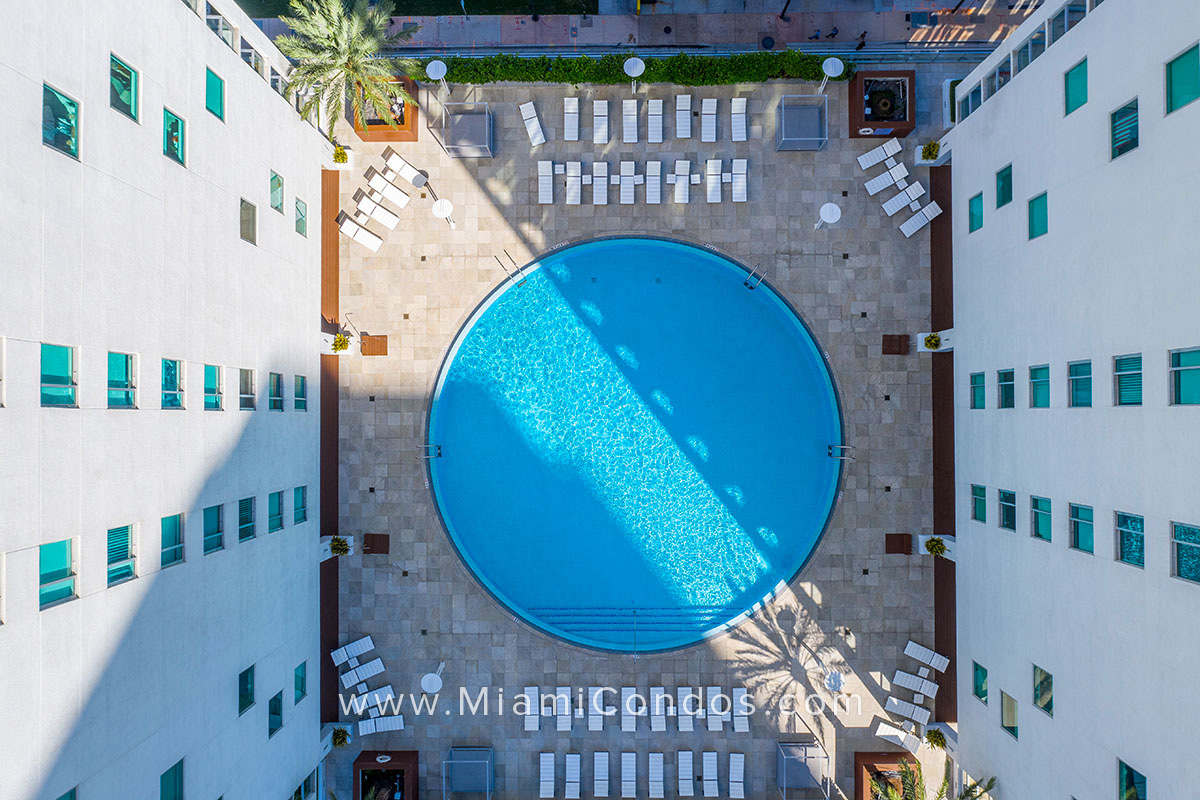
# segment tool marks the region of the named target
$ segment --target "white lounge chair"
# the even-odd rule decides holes
[[[689,687],[678,687],[676,711],[678,728],[680,732],[690,732],[694,730],[694,718],[698,713],[702,699]]]
[[[621,691],[621,726],[622,732],[628,733],[632,733],[636,731],[636,721],[638,714],[634,701],[636,693],[636,689],[632,687],[624,687]]]
[[[331,656],[335,665],[339,667],[345,663],[351,658],[355,658],[364,654],[375,648],[372,640],[371,635],[367,635],[331,652]]]
[[[905,655],[915,659],[920,662],[929,666],[938,672],[945,672],[949,664],[949,658],[940,654],[911,640],[907,644],[904,651]],[[927,211],[931,205],[937,209],[929,219],[929,220],[941,213],[941,209],[936,207],[936,203],[931,202],[926,209]]]
[[[722,688],[718,686],[712,686],[707,688],[707,701],[706,705],[707,727],[709,731],[722,731],[724,722],[730,717],[728,709],[722,710],[723,701],[727,702],[728,698],[723,695]]]
[[[734,143],[747,141],[747,98],[743,97],[731,99],[731,139]]]
[[[691,138],[691,95],[676,95],[676,111],[675,134],[677,139],[687,139]]]
[[[593,100],[593,144],[607,144],[609,138],[608,115],[608,105],[607,101],[599,100]]]
[[[635,164],[631,161],[622,161],[620,164],[619,182],[620,194],[619,200],[620,204],[633,204],[635,201]]]
[[[720,203],[722,198],[721,169],[721,159],[708,159],[706,162],[706,195],[708,203]]]
[[[938,684],[934,682],[900,670],[896,670],[893,679],[893,683],[916,693],[932,698],[936,697],[938,689]]]
[[[373,219],[379,222],[390,230],[394,230],[399,221],[399,217],[383,205],[385,198],[379,193],[372,191],[365,191],[360,189],[354,194],[358,210],[366,213]]]
[[[687,160],[677,160],[675,163],[675,171],[673,175],[668,177],[668,181],[674,183],[674,202],[682,204],[687,204],[690,200],[690,162]]]
[[[367,229],[353,219],[343,211],[338,214],[337,223],[341,232],[363,245],[373,252],[377,252],[382,244],[382,238]]]
[[[746,688],[733,688],[732,697],[732,705],[733,723],[734,731],[738,733],[749,733],[749,721],[750,717],[747,709],[748,703],[748,693]]]
[[[368,710],[374,716],[379,716],[379,708],[390,700],[395,697],[393,686],[389,684],[368,692],[358,698],[362,703],[361,708]]]
[[[566,163],[566,204],[571,205],[577,205],[581,203],[582,187],[582,164],[578,161],[571,161]]]
[[[705,797],[718,797],[717,753],[713,751],[707,751],[702,754],[703,793]]]
[[[692,751],[678,751],[677,756],[678,797],[694,797],[694,776],[693,755]]]
[[[649,788],[648,793],[650,798],[655,799],[659,799],[664,798],[664,757],[662,752],[651,752],[649,755],[649,764],[648,768],[649,778]]]
[[[652,99],[648,101],[648,125],[647,142],[657,144],[663,142],[663,99]]]
[[[553,162],[541,160],[537,162],[538,204],[553,204]]]
[[[589,687],[589,697],[587,713],[588,715],[588,731],[599,731],[603,729],[604,719],[606,709],[602,706],[604,696],[601,687]]]
[[[730,753],[729,758],[729,771],[728,776],[729,788],[729,797],[733,800],[744,800],[745,795],[744,786],[744,771],[745,757],[743,753]]]
[[[646,163],[645,182],[645,198],[647,204],[661,204],[661,171],[662,165],[660,161],[649,161]]]
[[[924,188],[920,182],[909,184],[909,185],[897,194],[882,204],[883,211],[890,217],[893,216],[905,207],[913,203],[924,194]]]
[[[539,798],[554,798],[555,794],[555,772],[554,753],[550,752],[542,752],[540,755],[540,763]]]
[[[537,146],[545,143],[546,139],[535,108],[533,102],[526,102],[519,106],[524,123],[532,146]]]
[[[358,722],[358,733],[360,737],[375,733],[376,731],[375,719],[363,719]]]
[[[382,174],[373,168],[368,168],[365,174],[369,186],[373,191],[377,192],[399,209],[404,210],[411,198]],[[389,173],[396,174],[389,169]]]
[[[636,798],[636,754],[632,752],[623,752],[621,755],[621,798]]]
[[[578,800],[580,796],[581,770],[581,756],[577,753],[568,753],[565,757],[565,797],[569,800]]]
[[[871,196],[875,195],[891,186],[896,185],[898,181],[908,176],[907,168],[902,162],[894,167],[874,178],[868,181],[864,184],[867,192]]]
[[[341,676],[343,687],[347,689],[385,671],[381,658],[376,658],[346,673]]]
[[[417,188],[424,186],[427,182],[426,177],[397,153],[389,146],[383,152],[382,156],[386,165],[402,179]]]
[[[575,142],[579,140],[579,97],[566,97],[564,100],[564,132],[563,137],[564,141]]]
[[[941,209],[936,202],[932,201],[899,227],[907,239],[916,233],[941,213]],[[932,655],[931,659],[933,663],[926,661],[932,668],[943,673],[950,660],[939,654],[929,651]],[[936,664],[942,664],[940,668]]]
[[[592,182],[593,194],[593,205],[607,205],[609,179],[607,162],[601,161],[593,162],[593,178]]]
[[[650,691],[650,714],[651,730],[657,732],[666,732],[666,716],[668,712],[668,702],[669,696],[662,687],[652,687]]]
[[[609,782],[610,760],[608,752],[602,751],[596,751],[594,754],[593,787],[593,794],[598,798],[605,798],[609,796]]]
[[[540,727],[540,718],[541,712],[539,687],[535,686],[528,686],[523,690],[528,703],[524,719],[524,727],[525,731],[537,731]]]
[[[900,152],[902,148],[900,143],[897,138],[892,138],[857,158],[861,170],[867,170],[893,156]]]
[[[912,720],[922,725],[928,724],[930,717],[930,711],[907,701],[902,700],[893,696],[889,696],[886,701],[885,706],[886,711]]]
[[[381,716],[373,720],[375,724],[375,732],[379,733],[393,731],[404,730],[404,719],[401,714],[393,715]]]
[[[717,103],[716,99],[702,99],[701,122],[701,142],[708,143],[716,142],[717,132]]]
[[[622,101],[623,133],[623,143],[638,143],[638,101],[635,99],[627,99]]]
[[[572,725],[571,687],[565,687],[561,686],[556,688],[555,697],[556,729],[559,732],[570,732]]]
[[[732,166],[731,186],[732,190],[732,201],[736,203],[741,202],[747,202],[747,188],[748,184],[747,163],[747,159],[732,159]]]
[[[919,738],[914,734],[893,726],[886,722],[880,722],[875,732],[876,736],[882,740],[904,748],[914,755],[917,753],[921,743]]]

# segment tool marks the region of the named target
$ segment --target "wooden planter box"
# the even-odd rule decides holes
[[[395,127],[380,123],[374,124],[365,123],[355,115],[354,122],[354,129],[361,140],[369,142],[413,142],[418,141],[418,129],[419,111],[417,105],[410,103],[405,103],[403,115],[404,120]],[[397,78],[406,88],[411,96],[416,97],[418,89],[415,82],[406,77]]]

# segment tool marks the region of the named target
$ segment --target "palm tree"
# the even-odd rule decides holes
[[[287,92],[289,98],[300,92],[304,99],[300,112],[307,117],[316,109],[328,120],[328,133],[332,139],[334,124],[342,115],[347,96],[357,119],[366,121],[369,111],[395,127],[393,107],[400,103],[416,103],[396,76],[410,73],[418,66],[414,60],[381,55],[410,38],[415,29],[389,34],[392,11],[391,0],[382,0],[372,7],[367,0],[290,0],[291,15],[282,18],[293,33],[276,38],[276,45],[295,65],[289,77]]]

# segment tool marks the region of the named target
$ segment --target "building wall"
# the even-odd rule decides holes
[[[158,797],[159,775],[183,757],[187,797],[287,798],[318,762],[318,386],[320,169],[332,153],[329,144],[180,0],[109,0],[93,3],[47,0],[23,5],[20,22],[0,29],[0,104],[6,111],[6,166],[0,181],[0,555],[0,756],[0,799],[55,798],[77,785],[80,798]],[[78,354],[78,409],[39,407],[40,342],[75,346]],[[79,598],[38,611],[38,545],[73,538]],[[41,144],[43,81],[80,102],[79,160]],[[139,361],[138,410],[106,408],[106,356],[108,350],[137,354]],[[134,523],[137,578],[109,588],[106,579],[106,529]],[[109,53],[140,71],[140,122],[109,107]],[[159,409],[159,370],[161,357],[185,360],[185,410]],[[185,513],[185,562],[160,570],[160,517]],[[163,106],[186,120],[186,167],[163,156]],[[217,6],[267,60],[280,68],[287,62],[229,0]],[[202,549],[203,507],[224,504],[225,550],[205,556]],[[225,411],[204,411],[202,370],[205,363],[225,367]],[[226,80],[224,122],[205,110],[205,66]],[[238,411],[237,368],[256,369],[258,411]],[[257,539],[237,542],[237,500],[257,499]],[[256,706],[238,717],[236,676],[256,664]],[[257,246],[239,238],[239,198],[258,206]],[[267,494],[283,489],[285,529],[267,534]],[[285,412],[267,410],[268,372],[284,374]],[[267,739],[267,699],[282,689],[284,728]],[[293,525],[292,489],[308,486],[308,523]],[[270,170],[284,177],[284,213],[268,206]],[[308,697],[293,702],[293,668],[307,660]],[[293,410],[294,375],[308,377],[308,412]],[[295,231],[294,200],[308,202],[308,237]]]
[[[1200,346],[1194,236],[1200,225],[1196,188],[1200,174],[1200,101],[1165,115],[1164,64],[1200,39],[1200,6],[1175,0],[1107,0],[946,136],[953,151],[957,527],[959,715],[962,765],[973,775],[999,775],[999,798],[1115,798],[1119,758],[1147,777],[1150,797],[1189,797],[1200,780],[1200,763],[1191,755],[1200,697],[1191,678],[1200,652],[1200,586],[1173,576],[1170,522],[1199,523],[1200,407],[1168,404],[1168,350]],[[1112,357],[1141,352],[1145,393],[1142,407],[1113,406]],[[1115,560],[1114,513],[1119,510],[1145,516],[1145,568]],[[1118,158],[1110,158],[1110,112],[1139,97],[1140,147]],[[960,97],[1064,3],[1047,4],[959,86]],[[1093,408],[1067,408],[1067,363],[1087,358],[1093,363]],[[1069,549],[1068,504],[1094,507],[1095,555]],[[1065,117],[1063,74],[1086,56],[1089,75],[1087,104]],[[1034,663],[1054,674],[1054,718],[1032,705]],[[1052,542],[1031,537],[1030,495],[1052,499]],[[1029,408],[1029,366],[1050,364],[1050,408]],[[1048,191],[1049,234],[1028,240],[1027,200]],[[997,488],[1017,493],[1017,531],[998,528]],[[1015,369],[1016,408],[997,409],[997,369]],[[1019,702],[1019,740],[1000,728],[1000,690]],[[1013,203],[996,209],[995,172],[1013,163]],[[987,524],[971,520],[971,483],[988,487]],[[969,409],[969,375],[986,372],[986,410]],[[989,669],[989,705],[972,696],[972,661]],[[968,233],[968,200],[984,192],[984,228]]]

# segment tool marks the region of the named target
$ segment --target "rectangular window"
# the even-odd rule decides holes
[[[256,244],[256,206],[242,198],[240,201],[240,236],[242,240],[252,244]]]
[[[161,541],[162,545],[161,564],[163,568],[182,562],[184,558],[184,538],[183,517],[182,513],[161,518]]]
[[[224,121],[225,105],[225,81],[210,69],[206,69],[206,82],[205,87],[206,109],[220,120]]]
[[[1089,553],[1094,553],[1094,542],[1093,511],[1092,507],[1074,504],[1070,504],[1070,519],[1069,523],[1071,547],[1078,550]]]
[[[1086,58],[1064,73],[1065,116],[1070,114],[1087,103],[1088,97],[1088,79],[1087,60]]]
[[[1033,704],[1052,717],[1053,713],[1053,675],[1035,664],[1033,670]]]
[[[126,63],[114,55],[110,55],[110,106],[134,120],[138,120],[138,73]]]
[[[1170,367],[1171,401],[1172,405],[1200,405],[1200,348],[1193,349],[1172,351],[1170,355]],[[44,393],[43,389],[43,405],[45,405]]]
[[[1118,800],[1147,800],[1147,779],[1140,773],[1119,759],[1118,766]]]
[[[969,232],[975,232],[983,227],[983,193],[981,192],[970,198],[968,206],[968,218]]]
[[[69,790],[65,793],[59,796],[56,800],[77,800],[77,787],[76,787]]]
[[[1090,361],[1071,362],[1068,366],[1068,379],[1069,385],[1068,390],[1069,406],[1073,408],[1082,407],[1092,407],[1092,370]]]
[[[972,505],[972,519],[976,521],[986,522],[986,490],[985,486],[971,485]]]
[[[1031,496],[1031,536],[1050,542],[1052,538],[1052,530],[1051,523],[1052,519],[1050,498]]]
[[[74,158],[79,158],[78,126],[79,104],[73,99],[59,92],[48,85],[43,84],[42,136],[44,144]]]
[[[206,555],[223,549],[223,505],[218,504],[204,509],[203,514],[204,520],[203,551]]]
[[[280,530],[284,527],[283,518],[283,491],[269,493],[268,498],[269,515],[268,524],[268,532],[275,532]]]
[[[1001,690],[1001,727],[1016,738],[1018,737],[1018,711],[1017,702],[1011,697]]]
[[[973,662],[973,695],[985,704],[988,702],[988,670],[976,662]]]
[[[1111,113],[1111,132],[1112,158],[1117,158],[1137,148],[1139,143],[1138,128],[1138,102],[1136,97],[1133,101]]]
[[[1114,404],[1120,406],[1140,406],[1142,402],[1142,358],[1140,354],[1114,357]]]
[[[306,662],[303,662],[294,668],[294,704],[299,702],[307,695],[307,675]]]
[[[239,541],[246,541],[255,538],[255,497],[244,498],[239,500]]]
[[[282,383],[282,374],[270,372],[269,375],[269,410],[274,411],[283,411],[284,401]]]
[[[223,372],[221,366],[205,364],[204,370],[205,410],[223,410]]]
[[[1015,408],[1015,370],[998,370],[998,408],[1005,409]]]
[[[271,208],[283,213],[284,196],[284,183],[282,177],[271,170],[269,184],[269,196]]]
[[[184,761],[183,758],[160,776],[160,800],[184,800],[184,777],[183,773]]]
[[[1018,73],[1027,67],[1046,50],[1046,35],[1045,28],[1041,27],[1029,38],[1019,46],[1015,52],[1016,62],[1016,72]]]
[[[307,411],[307,385],[306,376],[296,375],[294,378],[294,408],[298,411]]]
[[[254,705],[255,701],[254,682],[255,667],[253,665],[239,673],[238,679],[238,710],[239,716],[243,714]]]
[[[250,369],[239,369],[239,407],[243,410],[254,410],[256,405],[256,399],[254,381],[254,370]]]
[[[107,585],[112,586],[136,576],[134,569],[135,564],[132,546],[132,526],[129,525],[107,530]]]
[[[1200,98],[1200,45],[1195,45],[1166,64],[1166,108],[1168,115]]]
[[[1048,365],[1041,365],[1029,368],[1029,381],[1030,385],[1029,404],[1031,408],[1049,408],[1050,394],[1050,369]]]
[[[183,409],[183,361],[162,358],[162,385],[161,408],[166,409]]]
[[[1010,203],[1013,198],[1013,176],[1012,165],[1010,164],[996,173],[996,207],[1000,208]]]
[[[985,374],[981,372],[970,374],[970,409],[981,409],[985,408]]]
[[[1174,551],[1174,574],[1178,577],[1195,582],[1200,582],[1200,527],[1176,523],[1172,523],[1172,535]]]
[[[41,348],[41,387],[40,394],[42,406],[59,407],[75,407],[77,403],[76,386],[75,354],[74,348],[42,343]]]
[[[1125,563],[1144,568],[1144,518],[1140,516],[1118,512],[1116,516],[1117,550],[1117,560]]]
[[[109,408],[134,408],[136,401],[136,390],[134,382],[134,356],[130,354],[108,352],[107,381],[108,385],[107,402]]]
[[[306,486],[299,486],[294,488],[293,500],[294,516],[294,523],[297,524],[307,521],[307,493]]]
[[[1011,62],[1010,57],[1006,57],[1000,63],[994,71],[988,75],[985,81],[987,92],[987,96],[990,97],[1011,80]]]
[[[1048,197],[1046,192],[1028,200],[1028,238],[1032,240],[1046,234],[1048,230]]]
[[[75,574],[72,552],[72,540],[68,539],[57,542],[41,545],[39,549],[39,609],[45,609],[60,602],[75,597]]]
[[[185,165],[185,125],[183,120],[168,109],[164,108],[163,113],[163,154],[180,165]]]
[[[1016,531],[1016,496],[1014,491],[998,490],[999,526],[1004,529]]]
[[[261,56],[245,38],[241,38],[241,51],[242,60],[249,65],[261,76],[263,75],[263,60]]]
[[[272,736],[283,726],[283,697],[281,691],[272,697],[269,702],[268,711],[268,737]]]
[[[307,237],[307,204],[302,200],[296,197],[295,202],[295,232],[303,236]]]

